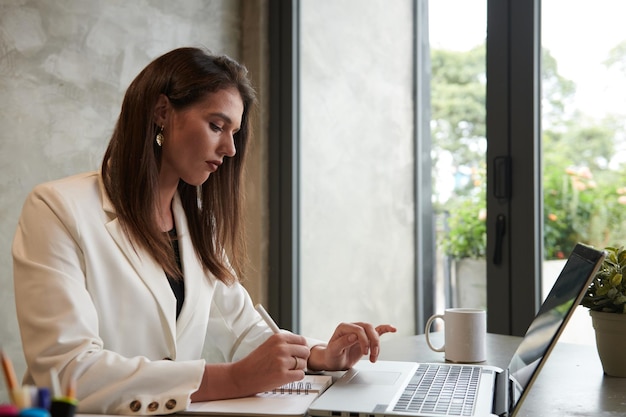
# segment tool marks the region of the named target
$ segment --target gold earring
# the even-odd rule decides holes
[[[164,127],[162,125],[161,127],[155,138],[156,144],[160,147],[162,146],[164,139],[163,131]]]

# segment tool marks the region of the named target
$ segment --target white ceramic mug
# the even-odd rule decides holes
[[[470,308],[449,308],[444,311],[444,314],[437,314],[430,317],[426,324],[425,333],[427,344],[433,350],[439,352],[444,352],[446,361],[465,363],[471,363],[482,362],[486,360],[486,314],[485,310]],[[440,319],[444,321],[444,345],[438,348],[432,345],[430,339],[430,331],[431,325],[436,319]]]

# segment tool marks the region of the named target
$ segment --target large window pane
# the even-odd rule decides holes
[[[349,0],[331,1],[303,0],[300,4],[300,186],[300,247],[301,333],[327,339],[339,321],[367,320],[374,323],[389,322],[397,325],[401,334],[415,333],[414,279],[415,273],[414,213],[413,20],[413,2],[409,0]]]
[[[554,281],[566,256],[578,241],[598,247],[626,243],[626,165],[626,133],[624,121],[626,117],[626,27],[623,21],[626,14],[626,2],[619,0],[599,0],[592,2],[581,0],[542,0],[542,121],[544,216],[544,297]],[[594,335],[587,309],[580,306],[562,338],[570,342],[594,343]]]
[[[429,0],[429,30],[432,71],[432,111],[431,120],[433,168],[433,202],[437,215],[438,267],[437,292],[437,310],[441,311],[447,307],[465,307],[486,308],[486,176],[485,156],[486,151],[485,112],[486,80],[485,44],[486,34],[486,0]]]

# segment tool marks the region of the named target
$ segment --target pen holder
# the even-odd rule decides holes
[[[76,410],[77,404],[77,400],[70,398],[57,398],[52,400],[50,412],[51,417],[74,417]]]
[[[0,404],[0,417],[14,417],[19,415],[19,411],[20,411],[18,407],[12,404]]]
[[[29,407],[27,408],[21,409],[18,416],[21,417],[50,417],[50,414],[48,410],[43,408],[35,407]]]

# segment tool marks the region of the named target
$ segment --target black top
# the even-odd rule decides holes
[[[171,277],[170,275],[166,274],[167,278],[176,298],[177,302],[176,309],[176,318],[178,318],[183,306],[185,293],[184,288],[184,280]],[[179,247],[178,240],[176,236],[176,231],[175,227],[168,232],[174,251],[177,264],[180,270],[182,271],[182,266],[180,258],[180,252]]]

